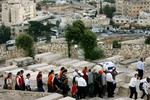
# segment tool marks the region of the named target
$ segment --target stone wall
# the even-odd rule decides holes
[[[150,45],[140,44],[122,44],[120,49],[112,48],[112,44],[103,44],[99,46],[104,50],[104,52],[106,57],[116,55],[122,55],[126,58],[137,58],[141,57],[145,58],[149,56],[150,56],[150,52],[149,48],[150,50]]]
[[[36,51],[41,53],[42,52],[48,52],[49,51],[55,53],[60,53],[67,57],[68,55],[68,47],[66,43],[52,43],[50,44],[36,44]],[[72,58],[77,58],[77,49],[74,49],[74,47],[72,47],[71,52]]]
[[[23,51],[18,49],[15,47],[9,48],[9,50],[6,50],[6,46],[4,45],[0,45],[0,61],[3,60],[14,58],[19,57],[23,57],[24,55]]]
[[[40,44],[35,44],[36,53],[50,52],[48,51],[55,53],[60,53],[67,57],[68,55],[68,51],[67,47],[68,48],[66,43],[55,43],[47,44],[44,43]],[[4,45],[0,45],[0,61],[14,58],[21,57],[25,56],[22,50],[19,50],[15,47],[10,48],[7,50],[6,51],[6,46]],[[77,58],[77,49],[74,49],[72,46],[72,50],[71,52],[72,58]]]
[[[0,90],[0,100],[34,100],[45,96],[50,95],[50,93],[40,92],[35,92],[23,91],[9,90]]]
[[[123,44],[121,45],[121,49],[116,49],[112,48],[112,44],[102,44],[100,45],[99,45],[103,50],[106,57],[110,57],[114,55],[122,55],[126,58],[137,58],[141,57],[146,58],[146,57],[150,56],[150,45],[140,44]],[[60,53],[67,57],[68,56],[68,52],[67,45],[66,43],[55,43],[47,44],[43,43],[45,44],[37,44],[35,45],[36,51],[37,53],[50,52],[48,51],[55,53]],[[6,50],[5,45],[0,45],[0,61],[3,60],[5,60],[18,57],[24,56],[23,51],[21,50],[17,50],[19,49],[15,48],[11,50]],[[78,56],[77,50],[78,52],[78,50],[73,47],[72,48],[72,52],[71,50],[72,58],[77,58]]]
[[[72,8],[73,6],[69,4],[65,4],[67,5],[49,5],[47,8],[45,7],[42,8],[49,10],[50,11],[60,11],[66,9]]]

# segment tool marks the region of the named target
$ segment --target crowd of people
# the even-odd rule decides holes
[[[77,100],[87,97],[85,96],[93,97],[97,96],[97,95],[102,98],[103,98],[104,94],[105,96],[107,91],[108,93],[108,97],[113,97],[116,85],[115,80],[115,78],[117,74],[116,69],[114,68],[110,71],[106,71],[100,70],[97,72],[92,72],[91,69],[87,69],[87,67],[85,67],[82,71],[78,71],[76,68],[72,75],[72,83],[71,81],[72,87],[68,86],[71,85],[68,83],[67,70],[67,69],[63,67],[59,70],[61,71],[57,74],[52,70],[49,72],[47,82],[48,92],[55,92],[63,94],[64,97],[68,95],[69,91],[71,92],[72,97],[76,98]],[[29,73],[26,75],[26,79],[24,79],[24,75],[23,77],[24,71],[22,70],[18,72],[15,78],[15,90],[29,91],[33,90],[31,88],[30,77],[31,77]],[[12,73],[8,73],[8,76],[5,78],[4,83],[4,89],[8,89],[9,90],[13,89]],[[44,92],[42,77],[42,72],[39,72],[37,75],[36,79],[37,83],[37,91],[40,92]]]
[[[149,100],[149,96],[150,96],[148,91],[149,91],[150,88],[149,87],[150,78],[148,77],[144,79],[143,80],[143,75],[145,71],[144,67],[144,63],[142,58],[141,57],[140,61],[137,62],[136,69],[138,73],[135,74],[133,78],[131,78],[129,85],[130,92],[130,96],[128,97],[132,98],[134,94],[134,98],[135,100],[139,97],[138,96],[137,90],[138,80],[140,80],[139,89],[139,90],[143,92],[142,96],[141,94],[141,98],[142,100],[145,96],[146,94],[147,96],[147,100]]]
[[[59,73],[55,73],[54,70],[51,70],[48,75],[47,84],[48,92],[52,92],[50,93],[56,92],[61,94],[65,97],[69,94],[69,90],[72,96],[73,97],[77,99],[75,100],[78,100],[86,98],[86,96],[90,97],[94,97],[99,96],[97,97],[103,98],[103,96],[107,96],[108,98],[114,97],[116,85],[116,75],[119,73],[115,70],[117,69],[114,67],[110,70],[99,70],[98,72],[94,72],[89,69],[86,67],[81,71],[80,72],[77,68],[72,74],[72,81],[73,82],[69,83],[67,75],[67,69],[63,67],[62,66]],[[138,74],[134,74],[136,75],[131,79],[129,84],[130,94],[130,98],[132,98],[134,94],[136,100],[138,96],[137,97],[136,84],[138,79],[143,79],[144,67],[144,65],[142,59],[137,63],[137,67]],[[22,70],[18,72],[15,78],[15,90],[20,90],[25,91],[23,90],[30,91],[31,91],[30,75],[29,72],[26,76],[26,78],[24,81],[24,75],[23,77],[24,71]],[[140,97],[143,98],[146,94],[147,96],[147,100],[149,100],[148,85],[149,81],[150,83],[150,78],[146,78],[144,82],[140,82],[142,83],[139,87],[141,86],[141,90],[143,93],[144,94]],[[43,87],[42,72],[39,72],[37,75],[36,79],[37,83],[37,91],[39,92],[43,92],[45,91]],[[4,84],[4,89],[6,89],[11,90],[13,87],[12,75],[10,72],[6,78],[5,77]],[[70,87],[70,84],[72,84],[72,87]],[[107,91],[107,95],[106,94]]]

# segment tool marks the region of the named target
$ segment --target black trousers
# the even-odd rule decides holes
[[[138,74],[141,80],[142,78],[143,80],[143,70],[139,69],[138,70]]]
[[[135,95],[135,99],[137,99],[137,94],[136,87],[129,87],[130,91],[130,98],[134,97],[132,96]]]
[[[107,87],[108,97],[113,97],[113,89],[114,91],[113,86],[113,82],[107,82]]]
[[[149,100],[149,93],[148,96],[145,92],[143,88],[142,90],[143,94],[141,97],[141,99],[142,97],[143,99],[146,94],[147,96],[147,100]]]
[[[85,99],[86,93],[86,87],[82,87],[78,86],[78,95],[79,99]]]

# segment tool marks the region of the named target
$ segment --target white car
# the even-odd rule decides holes
[[[6,43],[7,46],[15,45],[16,41],[14,40],[8,40]]]

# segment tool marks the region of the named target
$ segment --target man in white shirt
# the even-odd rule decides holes
[[[114,80],[111,73],[109,71],[106,75],[107,87],[108,97],[114,97],[113,94],[113,84]]]
[[[31,91],[30,84],[31,86],[30,82],[29,77],[30,79],[30,74],[29,73],[25,76],[27,77],[25,81],[25,86],[27,91]]]
[[[72,75],[73,75],[73,79],[72,83],[74,84],[76,81],[76,77],[79,77],[78,69],[75,69],[75,70]]]
[[[143,90],[142,88],[143,95],[141,96],[142,100],[146,94],[147,96],[147,100],[149,100],[149,96],[148,89],[149,89],[148,84],[150,82],[150,78],[146,78],[146,80],[147,81],[143,82]]]
[[[133,78],[132,77],[129,84],[130,94],[130,98],[134,97],[132,96],[135,95],[135,100],[137,99],[137,95],[136,86],[138,78],[138,74],[135,74]]]
[[[84,74],[82,73],[80,73],[80,76],[77,81],[78,89],[79,100],[80,99],[85,99],[86,94],[86,90],[87,84],[85,79],[83,78]]]
[[[143,60],[141,57],[140,61],[137,62],[136,68],[138,72],[138,74],[141,80],[143,77],[144,69],[144,65]]]

